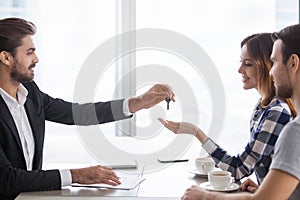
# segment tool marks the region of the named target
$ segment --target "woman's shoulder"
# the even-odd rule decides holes
[[[274,98],[267,107],[266,109],[270,111],[275,111],[283,113],[289,113],[287,114],[291,115],[291,111],[287,103],[283,100],[279,98]]]

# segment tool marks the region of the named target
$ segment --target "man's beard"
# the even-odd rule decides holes
[[[15,62],[12,68],[11,75],[11,79],[20,83],[23,83],[28,82],[33,80],[34,79],[30,76],[27,76],[21,73],[18,69],[20,65],[19,64],[16,59]]]
[[[290,85],[286,84],[285,85],[281,85],[277,86],[276,92],[279,97],[284,98],[291,98],[293,94],[293,91]]]

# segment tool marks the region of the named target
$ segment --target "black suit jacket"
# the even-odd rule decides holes
[[[40,91],[35,82],[23,83],[28,92],[25,108],[31,127],[35,143],[35,152],[33,162],[33,167],[32,171],[27,171],[21,143],[17,129],[13,119],[7,106],[0,94],[0,199],[14,199],[20,192],[46,190],[53,190],[61,188],[61,182],[58,170],[51,170],[45,171],[41,171],[45,129],[45,120],[72,125],[90,125],[108,122],[123,119],[130,117],[123,114],[123,100],[118,100],[106,102],[79,104],[72,103],[50,97],[50,96]]]

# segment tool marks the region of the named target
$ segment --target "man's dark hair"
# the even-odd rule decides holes
[[[283,44],[281,51],[282,53],[283,59],[283,63],[286,64],[291,55],[294,54],[298,55],[300,59],[300,24],[294,24],[296,25],[289,26],[283,29],[278,32],[274,32],[272,35],[272,37],[274,41],[278,39],[282,40]]]
[[[23,19],[17,18],[7,18],[0,20],[0,52],[5,51],[6,51],[12,54],[12,56],[15,56],[16,50],[17,47],[22,45],[22,40],[25,36],[30,35],[34,35],[36,31],[36,26],[32,23]]]

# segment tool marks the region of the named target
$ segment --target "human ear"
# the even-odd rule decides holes
[[[3,64],[8,65],[9,65],[10,61],[9,63],[10,59],[10,54],[6,51],[1,51],[0,54],[0,60]]]
[[[296,54],[292,54],[290,57],[289,62],[292,70],[294,71],[298,71],[300,67],[299,64],[300,64],[299,61],[299,56]]]

